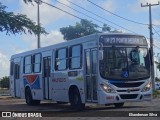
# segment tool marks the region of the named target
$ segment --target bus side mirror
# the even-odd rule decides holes
[[[103,60],[103,50],[99,50],[99,60]]]

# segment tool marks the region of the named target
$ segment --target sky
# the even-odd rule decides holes
[[[86,0],[68,0],[70,1],[108,20],[112,22],[111,23],[79,8],[75,6],[66,0],[42,0],[48,3],[60,8],[81,18],[86,19],[100,26],[103,26],[103,23],[113,27],[112,30],[120,30],[126,33],[130,33],[132,32],[125,30],[128,29],[138,34],[144,35],[145,37],[149,38],[149,30],[147,26],[143,25],[136,24],[125,20],[115,16],[97,7],[90,3]],[[60,28],[69,26],[70,25],[75,25],[76,22],[80,22],[80,20],[61,11],[49,6],[42,3],[40,6],[40,23],[46,30],[50,34],[46,35],[41,35],[41,47],[52,45],[57,43],[64,42],[63,35],[59,32]],[[9,72],[10,62],[9,62],[11,55],[30,50],[37,48],[37,37],[34,35],[26,34],[6,35],[6,32],[1,32],[0,35],[0,78],[5,76],[9,76]],[[142,23],[149,24],[149,7],[141,7],[141,3],[145,6],[147,2],[153,4],[157,4],[159,0],[90,0],[93,2],[107,10],[120,16],[130,20],[135,21]],[[16,14],[24,14],[28,16],[32,20],[35,22],[37,21],[37,6],[35,2],[33,5],[29,4],[28,5],[23,2],[23,0],[0,0],[3,5],[7,6],[6,11],[10,12],[14,12]],[[160,51],[160,5],[152,6],[152,20],[154,25],[153,36],[154,40],[154,44],[157,46],[154,50],[156,56]],[[81,12],[77,12],[57,2],[57,1],[61,2]],[[80,13],[82,12],[95,19],[92,19]]]

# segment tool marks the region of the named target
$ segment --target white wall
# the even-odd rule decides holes
[[[154,61],[155,61],[154,64],[155,77],[156,77],[160,78],[160,72],[158,68],[157,69],[157,64],[155,62],[158,62],[158,58],[156,57],[154,57]]]

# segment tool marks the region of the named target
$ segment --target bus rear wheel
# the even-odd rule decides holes
[[[124,103],[114,103],[114,104],[116,108],[120,108],[123,107]]]
[[[40,104],[40,100],[33,100],[30,88],[26,88],[25,93],[25,97],[27,105],[39,105]]]
[[[77,88],[75,89],[72,91],[71,91],[69,95],[70,97],[71,108],[79,111],[79,110],[83,110],[85,108],[85,104],[82,103],[81,99],[80,94]]]

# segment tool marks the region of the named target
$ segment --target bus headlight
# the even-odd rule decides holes
[[[100,84],[101,87],[105,92],[110,93],[115,93],[115,90],[108,85],[106,84]]]
[[[145,86],[142,90],[142,92],[145,92],[150,90],[151,88],[151,82],[149,82],[149,83],[145,85]]]

